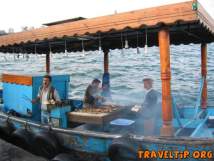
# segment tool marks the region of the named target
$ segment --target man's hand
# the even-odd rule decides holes
[[[103,102],[106,100],[104,97],[100,96],[96,96],[96,100],[99,100]]]
[[[131,111],[136,112],[138,112],[142,110],[142,107],[140,105],[136,105],[132,107],[131,110]]]
[[[61,101],[52,99],[52,100],[49,101],[49,104],[57,106],[61,106],[62,104],[62,102]]]
[[[55,103],[57,106],[61,106],[62,104],[62,102],[60,101],[55,101]]]
[[[31,102],[32,104],[36,104],[38,102],[37,99],[32,99]]]
[[[36,98],[31,100],[31,103],[34,104],[38,103],[40,99],[41,98],[37,97]]]

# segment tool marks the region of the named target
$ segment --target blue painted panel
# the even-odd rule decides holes
[[[214,107],[208,107],[207,109],[209,113],[210,116],[214,116]]]
[[[29,101],[37,97],[39,88],[42,84],[42,82],[43,76],[33,76],[33,82],[32,86],[20,85],[22,84],[6,83],[4,81],[3,85],[4,93],[3,91],[4,106],[4,110],[7,111],[12,109],[22,115],[27,115],[28,117],[30,112],[32,115],[31,119],[35,121],[40,121],[41,115],[41,111],[40,106],[39,104],[35,105],[34,105]],[[70,76],[68,75],[56,75],[52,76],[52,83],[59,93],[61,99],[67,99],[68,97],[68,91]]]
[[[32,120],[39,121],[41,117],[40,116],[40,109],[38,104],[36,105],[31,105],[33,104],[29,101],[32,100],[34,98],[32,94],[32,86],[29,86],[17,84],[7,83],[3,83],[3,87],[4,91],[3,93],[4,105],[4,111],[13,110],[22,115],[24,115],[32,118]]]
[[[3,87],[4,91],[3,93],[4,107],[6,111],[12,109],[19,113],[24,114],[22,115],[27,115],[27,110],[33,111],[32,110],[32,106],[31,102],[27,99],[26,98],[32,99],[32,86],[20,85],[8,83],[3,83]]]
[[[112,139],[108,138],[104,139],[104,138],[95,137],[80,135],[70,135],[69,140],[68,142],[65,142],[64,146],[70,149],[80,150],[81,151],[85,151],[90,153],[103,154],[107,154],[108,148],[112,142]]]
[[[61,107],[56,107],[51,110],[51,118],[54,118],[59,120],[59,127],[64,128],[68,128],[68,120],[67,113],[71,111],[71,107],[69,106],[65,106]]]
[[[194,107],[184,107],[180,109],[181,113],[184,118],[193,118],[195,113],[195,111]]]

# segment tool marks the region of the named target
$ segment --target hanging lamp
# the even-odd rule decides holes
[[[85,56],[84,43],[82,39],[82,55]]]
[[[64,52],[66,55],[67,56],[68,56],[67,47],[66,41],[65,39],[64,46]]]
[[[101,54],[102,50],[102,45],[101,47],[102,43],[101,45],[101,38],[99,33],[99,46],[98,51],[99,49],[99,54]]]
[[[128,42],[127,35],[126,33],[125,45],[125,49],[128,49],[129,47]]]
[[[49,52],[51,58],[52,56],[52,50],[50,42],[49,44]]]

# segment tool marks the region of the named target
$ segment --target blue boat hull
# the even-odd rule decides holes
[[[118,154],[118,156],[127,160],[136,160],[138,157],[141,160],[149,158],[156,160],[167,160],[170,158],[176,159],[177,157],[181,159],[182,157],[191,160],[196,160],[200,158],[206,160],[210,160],[211,156],[213,159],[214,147],[214,139],[212,135],[213,128],[205,129],[205,121],[208,117],[203,118],[195,120],[190,119],[192,115],[191,114],[193,109],[189,108],[184,108],[183,111],[185,119],[183,118],[181,122],[184,123],[191,122],[184,128],[180,128],[184,131],[191,129],[187,136],[180,136],[180,135],[173,137],[147,136],[136,134],[128,133],[130,134],[116,133],[112,133],[86,129],[79,128],[69,129],[57,128],[49,126],[44,126],[38,123],[28,120],[21,118],[13,117],[1,112],[0,115],[0,122],[6,121],[6,120],[10,122],[14,125],[15,129],[29,129],[35,134],[45,130],[46,131],[50,131],[56,134],[59,140],[60,144],[67,149],[73,150],[90,154],[94,154],[103,158],[109,161],[109,153],[115,153],[115,147],[121,148],[121,154]],[[209,116],[212,116],[214,114],[214,110],[210,107],[208,111]],[[179,124],[174,119],[173,123],[177,128],[174,130],[179,131]],[[126,150],[128,149],[128,153],[123,152],[125,146]],[[128,143],[129,147],[123,143]],[[179,155],[176,153],[179,152]]]

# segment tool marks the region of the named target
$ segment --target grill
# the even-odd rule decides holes
[[[123,106],[116,106],[106,105],[98,108],[84,108],[80,110],[72,112],[69,113],[69,120],[72,122],[83,123],[100,125],[104,125],[114,119],[120,117],[125,114],[128,110],[130,108]]]

